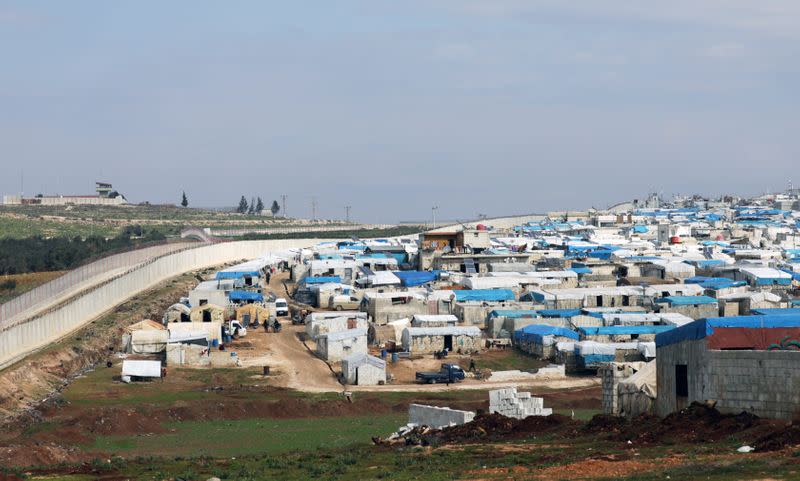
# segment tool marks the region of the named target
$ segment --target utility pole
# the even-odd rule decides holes
[[[436,211],[437,211],[439,207],[438,206],[434,206],[430,209],[432,210],[432,215],[433,229],[436,229]]]
[[[350,216],[351,206],[347,205],[346,207],[345,205],[346,215],[346,222],[350,223]]]
[[[312,196],[312,220],[316,220],[317,200],[316,196]]]
[[[282,208],[283,216],[286,217],[287,217],[286,208],[286,201],[287,195],[283,194],[281,195],[282,203]]]

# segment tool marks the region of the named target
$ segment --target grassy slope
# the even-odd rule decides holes
[[[0,276],[0,286],[4,281],[13,280],[18,284],[14,290],[0,289],[0,304],[20,295],[40,285],[50,281],[64,274],[65,271],[54,271],[52,272],[29,273],[25,274]]]

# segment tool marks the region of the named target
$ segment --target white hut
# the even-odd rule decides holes
[[[344,383],[354,385],[373,385],[384,384],[386,381],[386,362],[376,357],[360,353],[356,353],[347,357],[342,360],[342,372]]]

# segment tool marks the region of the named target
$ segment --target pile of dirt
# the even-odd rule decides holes
[[[753,445],[756,451],[762,452],[769,451],[777,451],[789,447],[800,445],[800,424],[794,422],[783,428],[763,436],[756,441]]]
[[[698,443],[713,442],[726,437],[739,434],[764,423],[758,416],[744,412],[737,414],[723,414],[713,407],[696,402],[681,411],[673,413],[662,419],[651,415],[644,415],[631,419],[602,414],[594,416],[577,434],[605,434],[608,440],[623,441],[635,441],[639,444],[644,443],[652,444],[659,443]]]
[[[499,414],[479,414],[472,422],[457,426],[450,427],[434,432],[431,436],[438,441],[447,443],[456,441],[483,440],[516,439],[524,438],[543,433],[549,433],[573,429],[580,423],[568,417],[557,414],[546,416],[530,416],[524,419],[518,419],[506,417]]]

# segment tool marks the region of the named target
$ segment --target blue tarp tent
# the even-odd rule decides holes
[[[514,300],[515,298],[513,291],[506,289],[480,289],[478,290],[457,290],[453,291],[457,301],[493,301],[497,302],[502,301]]]
[[[563,337],[571,339],[578,340],[580,336],[576,332],[566,328],[546,325],[529,325],[515,331],[514,335],[515,339],[526,341],[540,342],[544,336],[550,336]]]
[[[240,290],[232,290],[229,295],[229,299],[232,301],[249,301],[260,302],[264,299],[262,294],[257,292],[248,291]]]
[[[579,332],[584,336],[607,335],[629,335],[656,334],[674,329],[674,326],[668,325],[616,325],[614,326],[589,326],[578,328]]]
[[[568,318],[580,315],[583,313],[580,309],[542,309],[544,310],[539,310],[539,314],[543,317],[548,318]]]
[[[634,225],[632,228],[632,232],[637,233],[647,233],[649,228],[645,225]]]
[[[259,277],[260,275],[258,271],[221,271],[216,273],[215,280],[233,279],[237,279],[245,277]]]
[[[688,340],[695,340],[702,339],[712,334],[715,327],[724,328],[775,328],[800,327],[800,315],[787,314],[789,315],[763,315],[739,316],[701,319],[656,335],[656,343],[657,347],[669,345]]]
[[[341,283],[341,278],[338,276],[326,276],[324,277],[305,277],[302,282],[308,285],[316,284],[333,283]]]
[[[667,303],[674,306],[683,305],[701,305],[717,303],[717,300],[708,296],[668,296],[657,299],[656,302],[661,303]]]
[[[438,271],[394,271],[393,274],[400,279],[403,286],[410,287],[423,285],[436,280],[438,276]]]
[[[534,310],[504,310],[492,310],[489,314],[489,318],[503,317],[512,318],[529,318],[538,317],[538,311]]]

